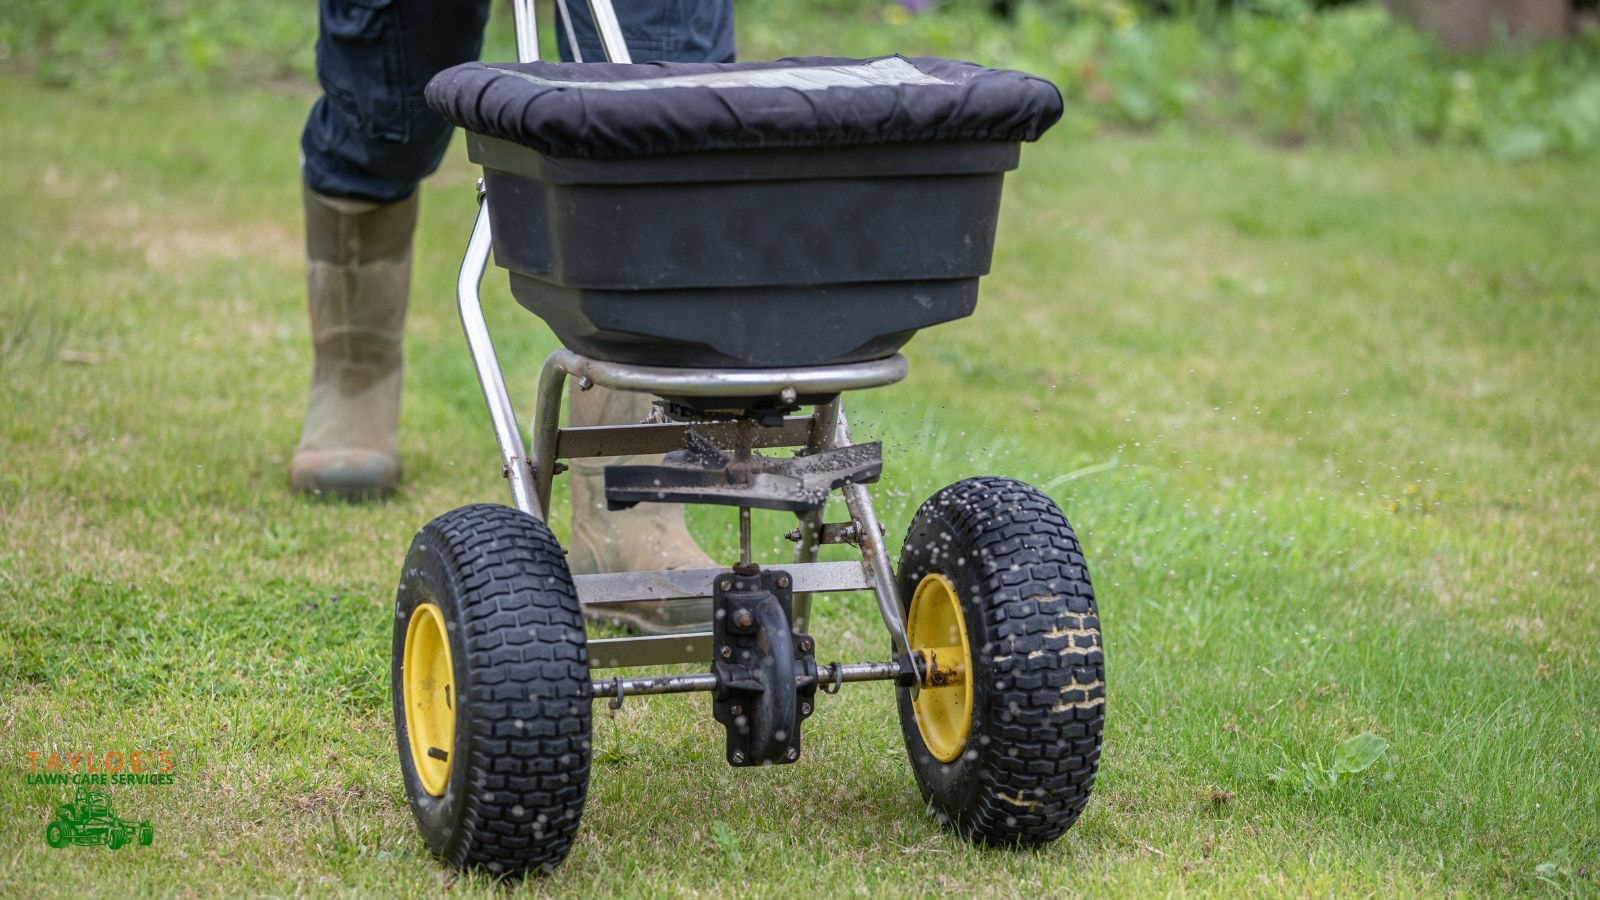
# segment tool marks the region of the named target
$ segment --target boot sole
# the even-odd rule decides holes
[[[313,497],[355,502],[389,498],[397,489],[400,479],[399,465],[393,458],[377,452],[356,450],[352,451],[311,451],[298,454],[291,464],[289,481],[292,489]]]

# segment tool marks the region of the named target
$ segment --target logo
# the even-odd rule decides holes
[[[123,819],[115,813],[109,793],[81,785],[76,788],[73,801],[56,806],[54,818],[46,827],[46,844],[55,849],[71,844],[105,845],[114,850],[134,841],[143,847],[152,844],[154,829],[148,820],[135,821]]]
[[[154,830],[150,821],[125,818],[116,812],[111,793],[104,788],[111,785],[172,785],[175,780],[175,760],[172,751],[134,751],[127,753],[113,751],[100,754],[29,751],[30,769],[24,777],[28,785],[72,786],[73,791],[70,801],[56,805],[45,829],[44,839],[51,848],[60,848],[69,845],[103,845],[114,851],[129,844],[148,846],[153,842]]]
[[[169,785],[174,783],[175,760],[172,751],[134,751],[127,753],[112,751],[97,755],[93,753],[61,753],[29,750],[30,770],[26,777],[26,783],[32,785],[99,785],[116,784]]]

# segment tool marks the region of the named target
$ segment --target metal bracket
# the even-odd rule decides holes
[[[860,524],[854,521],[837,523],[823,523],[812,541],[819,545],[860,545]],[[802,527],[797,527],[785,533],[784,537],[791,542],[800,542],[804,536]],[[879,535],[883,534],[881,523]]]
[[[757,570],[751,574],[730,573],[719,577],[714,585],[715,649],[712,671],[715,677],[714,716],[727,730],[727,760],[733,766],[791,763],[800,757],[800,730],[802,721],[813,713],[818,677],[812,637],[791,630],[793,580],[788,573],[776,570]]]
[[[667,455],[660,465],[608,466],[604,471],[606,497],[611,510],[626,508],[642,502],[666,502],[729,505],[800,512],[824,508],[830,492],[846,484],[875,482],[882,471],[881,447],[877,442],[831,449],[787,459],[763,456],[752,451],[727,452],[693,429],[686,433],[687,448]]]

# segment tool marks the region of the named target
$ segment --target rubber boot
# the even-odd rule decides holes
[[[608,511],[604,491],[604,468],[609,465],[649,465],[659,462],[660,456],[629,456],[571,461],[573,515],[573,534],[567,559],[574,574],[585,574],[709,567],[716,565],[689,536],[681,504],[642,503],[628,510]],[[709,629],[711,620],[710,599],[691,601],[640,601],[587,609],[584,614],[593,620],[621,624],[639,632],[658,634]],[[647,394],[611,390],[597,386],[585,391],[573,386],[569,393],[569,417],[573,426],[642,422],[650,412],[651,399]]]
[[[300,491],[349,499],[385,496],[393,492],[401,479],[397,433],[401,397],[403,329],[410,281],[412,239],[417,217],[417,195],[391,205],[329,197],[304,188],[309,309],[315,360],[307,414],[302,435],[290,466],[290,486]]]

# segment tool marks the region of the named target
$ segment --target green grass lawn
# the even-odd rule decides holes
[[[765,771],[729,770],[705,697],[633,699],[613,718],[597,707],[594,774],[585,824],[567,864],[517,893],[879,894],[1596,893],[1600,881],[1600,219],[1593,164],[1558,160],[1504,168],[1471,151],[1282,150],[1239,137],[1175,134],[1044,140],[1010,179],[995,265],[976,316],[917,337],[906,383],[849,399],[857,436],[885,440],[887,475],[875,493],[895,544],[918,503],[943,484],[971,474],[1010,473],[1046,487],[1082,534],[1104,614],[1110,703],[1101,778],[1086,815],[1061,842],[1041,853],[976,850],[942,830],[920,808],[886,685],[858,685],[819,702],[801,764]],[[295,143],[308,94],[52,91],[15,78],[0,84],[0,680],[0,895],[499,892],[489,879],[447,872],[426,855],[403,798],[387,701],[392,593],[411,533],[433,516],[470,501],[505,501],[496,451],[456,319],[452,284],[471,218],[473,174],[458,147],[424,194],[402,438],[407,484],[393,502],[365,507],[306,502],[285,488],[308,376]],[[43,830],[61,789],[25,785],[29,751],[175,750],[174,786],[113,788],[120,813],[155,824],[152,847],[48,849]],[[538,364],[554,340],[513,303],[497,270],[485,296],[509,382],[526,422]],[[824,659],[880,658],[885,642],[869,596],[823,601],[815,630]],[[1392,743],[1386,760],[1330,791],[1303,791],[1299,768],[1366,730]],[[731,512],[696,511],[703,543],[725,557],[736,545]],[[762,517],[760,545],[779,558],[778,517]]]

